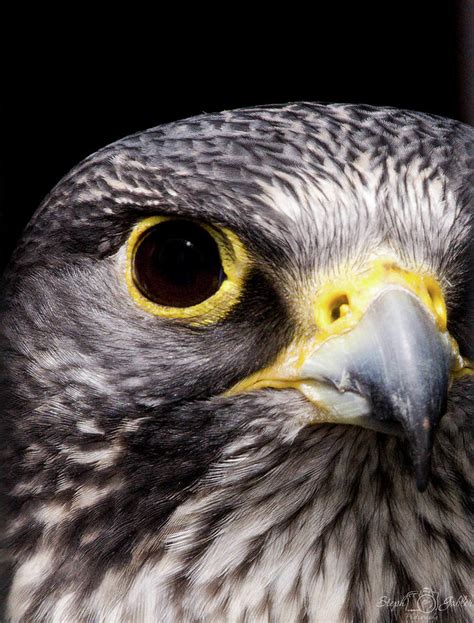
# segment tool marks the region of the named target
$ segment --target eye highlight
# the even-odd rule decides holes
[[[189,318],[200,324],[214,322],[223,317],[238,300],[242,287],[242,281],[247,269],[248,257],[240,241],[234,233],[224,228],[219,228],[183,219],[157,216],[145,219],[136,226],[130,236],[127,247],[127,283],[133,299],[145,310],[156,315],[175,318]]]

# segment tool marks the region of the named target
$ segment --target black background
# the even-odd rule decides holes
[[[129,42],[126,29],[116,33],[116,40],[98,50],[95,38],[82,37],[80,50],[65,56],[61,45],[44,58],[37,55],[39,48],[31,51],[26,64],[14,66],[15,79],[4,93],[2,187],[0,218],[2,244],[0,262],[8,257],[24,225],[46,194],[74,164],[100,147],[135,131],[195,114],[258,104],[305,100],[325,102],[361,102],[420,110],[468,121],[471,114],[467,82],[473,68],[469,65],[467,39],[474,36],[467,23],[474,5],[473,1],[375,3],[364,14],[357,10],[348,16],[344,2],[322,15],[316,4],[306,12],[286,5],[279,25],[266,18],[256,23],[252,14],[245,17],[234,33],[216,25],[209,34],[196,28],[184,33],[180,22],[160,23],[152,33],[139,31],[139,44]]]

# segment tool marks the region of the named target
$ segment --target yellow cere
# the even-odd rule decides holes
[[[127,244],[126,257],[126,280],[129,291],[134,301],[145,311],[154,315],[169,318],[189,320],[190,324],[197,326],[214,323],[224,318],[238,301],[242,291],[244,279],[250,264],[249,257],[240,239],[229,229],[222,227],[216,227],[203,223],[199,223],[214,239],[217,245],[226,277],[217,292],[201,303],[188,307],[170,307],[161,305],[149,300],[140,292],[135,284],[133,272],[134,256],[139,242],[147,231],[159,223],[178,218],[169,216],[153,216],[144,219],[136,225],[132,231]]]
[[[380,259],[373,262],[366,271],[327,283],[318,292],[313,302],[315,320],[321,341],[334,334],[340,334],[351,328],[357,324],[369,306],[381,292],[389,286],[399,286],[413,293],[433,315],[441,332],[446,331],[447,323],[447,312],[443,294],[438,283],[431,275],[412,272],[404,269],[387,259]]]
[[[340,335],[349,331],[356,326],[371,304],[388,287],[400,287],[413,293],[433,315],[439,329],[443,334],[447,329],[447,312],[444,297],[440,286],[434,277],[426,273],[409,271],[399,266],[390,259],[377,259],[371,263],[365,271],[328,281],[315,293],[300,297],[296,304],[300,309],[302,302],[310,307],[310,314],[297,309],[297,315],[306,319],[311,318],[315,330],[312,335],[305,331],[269,366],[245,378],[228,391],[230,395],[264,387],[301,389],[302,380],[299,371],[309,355],[330,337]],[[450,337],[453,349],[453,363],[452,378],[458,378],[464,375],[474,373],[472,364],[460,356],[456,341]]]

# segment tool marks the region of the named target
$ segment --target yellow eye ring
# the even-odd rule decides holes
[[[177,217],[165,216],[153,216],[144,219],[134,227],[127,242],[126,251],[126,281],[131,297],[137,305],[150,314],[171,319],[188,319],[192,325],[202,325],[214,323],[224,318],[238,301],[242,292],[243,284],[249,265],[249,257],[241,241],[231,230],[202,223],[195,223],[212,237],[217,247],[225,277],[216,292],[198,304],[184,307],[178,307],[163,305],[156,302],[145,296],[136,283],[135,264],[137,250],[147,233],[158,225],[167,221],[185,221]]]

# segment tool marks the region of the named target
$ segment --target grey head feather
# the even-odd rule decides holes
[[[361,266],[375,249],[386,248],[408,267],[425,266],[437,275],[447,295],[451,332],[472,358],[473,299],[472,224],[473,129],[454,121],[414,112],[366,106],[298,103],[207,114],[142,132],[106,147],[82,162],[52,190],[28,226],[4,276],[0,317],[2,486],[7,496],[3,551],[13,572],[7,610],[10,621],[283,621],[402,621],[408,612],[379,604],[383,597],[393,601],[428,587],[441,599],[462,600],[442,613],[445,621],[469,621],[472,531],[471,518],[473,381],[455,382],[434,450],[432,484],[422,497],[413,486],[406,447],[397,439],[351,427],[323,425],[316,429],[302,426],[310,406],[292,391],[265,391],[232,398],[222,396],[229,386],[272,361],[295,335],[290,300],[301,282],[317,284],[346,265]],[[143,217],[157,214],[178,215],[229,227],[239,235],[251,254],[253,266],[239,304],[225,320],[203,329],[148,315],[131,301],[123,276],[124,246],[133,226]]]

